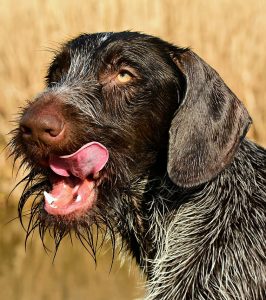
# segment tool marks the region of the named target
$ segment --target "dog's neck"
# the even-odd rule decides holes
[[[167,260],[175,259],[182,262],[182,255],[189,255],[192,259],[194,254],[204,250],[204,243],[208,244],[214,242],[208,240],[209,235],[218,239],[220,232],[228,232],[225,227],[231,226],[246,209],[247,204],[250,198],[254,196],[252,187],[256,186],[254,182],[258,183],[257,177],[264,178],[261,184],[261,190],[265,189],[265,175],[254,172],[253,163],[259,163],[263,158],[265,165],[266,157],[265,152],[261,152],[262,157],[258,157],[258,153],[257,146],[246,140],[242,144],[232,163],[215,178],[211,181],[194,188],[182,188],[175,185],[166,174],[160,177],[149,178],[144,195],[145,201],[141,201],[142,205],[139,211],[131,212],[136,214],[133,219],[138,220],[132,228],[132,235],[124,237],[127,241],[129,249],[148,277],[156,278],[155,269],[161,267],[157,265],[163,258]],[[194,247],[190,249],[188,254],[185,245],[187,240],[194,244]],[[241,197],[232,196],[237,192],[242,193]],[[173,265],[177,266],[177,262]],[[242,166],[246,164],[245,168]]]

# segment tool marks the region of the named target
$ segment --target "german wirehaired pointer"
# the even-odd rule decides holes
[[[245,108],[216,72],[191,50],[177,47],[158,38],[134,32],[84,34],[66,43],[56,54],[49,68],[47,76],[47,86],[21,113],[18,128],[14,130],[10,145],[15,159],[20,158],[29,171],[24,180],[26,186],[19,202],[19,213],[21,220],[24,213],[23,207],[30,197],[32,203],[29,223],[26,228],[28,236],[37,227],[43,240],[47,231],[54,237],[56,249],[66,235],[74,234],[94,256],[106,236],[110,238],[115,249],[118,236],[125,250],[131,253],[147,277],[146,300],[266,300],[266,294],[266,233],[265,203],[266,199],[266,150],[245,138],[251,119]]]

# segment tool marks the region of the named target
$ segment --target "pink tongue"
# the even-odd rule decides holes
[[[81,179],[85,179],[88,175],[97,173],[104,167],[108,160],[109,156],[108,150],[101,144],[96,142],[92,142],[86,144],[74,153],[69,155],[61,156],[56,156],[54,155],[50,157],[49,165],[52,170],[57,174],[61,176],[65,176],[67,177],[71,175],[71,174]]]

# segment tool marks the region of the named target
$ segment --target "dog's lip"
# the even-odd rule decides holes
[[[77,215],[91,208],[97,196],[97,187],[101,181],[101,177],[99,173],[103,168],[107,162],[109,157],[108,150],[101,144],[97,142],[92,142],[86,144],[72,154],[61,156],[51,155],[49,159],[49,166],[53,172],[49,177],[52,187],[50,192],[45,191],[44,194],[45,204],[44,208],[49,214],[58,215]]]

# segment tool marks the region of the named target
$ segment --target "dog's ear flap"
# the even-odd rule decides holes
[[[174,183],[180,186],[187,187],[195,186],[210,180],[220,173],[232,160],[241,140],[245,136],[252,119],[243,105],[225,84],[215,70],[214,70],[192,51],[187,50],[181,54],[172,55],[172,58],[179,69],[184,75],[186,83],[184,98],[181,105],[175,114],[170,129],[168,160],[167,168],[169,176]]]

